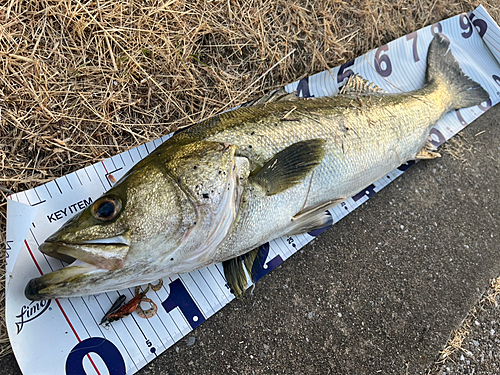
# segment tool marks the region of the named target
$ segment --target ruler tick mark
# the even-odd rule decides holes
[[[71,190],[73,190],[73,188],[66,174],[65,177],[65,178],[68,183],[68,185],[69,185]]]
[[[113,159],[113,157],[110,158],[110,159],[115,169],[117,168],[115,163]]]
[[[55,183],[61,195],[62,194],[63,194],[61,189],[58,183],[57,184],[57,180],[54,180]]]
[[[47,184],[42,185],[45,186],[46,189],[48,194],[49,194],[50,198],[52,198],[52,196],[47,186]]]
[[[26,192],[25,190],[24,193],[24,194],[30,206],[32,206],[32,205]]]
[[[96,165],[92,165],[92,166],[94,169],[99,179],[105,190],[107,190],[105,185],[100,177],[98,172],[95,166]]]
[[[125,166],[125,163],[121,153],[120,152],[119,156],[122,162],[123,166]]]
[[[78,173],[76,171],[74,172],[78,180],[83,187],[83,184],[79,176],[78,177]]]
[[[130,150],[127,150],[127,152],[129,155],[132,162],[135,163],[134,159],[133,158]]]
[[[87,168],[84,168],[84,170],[90,182],[92,182],[91,178],[87,170]]]

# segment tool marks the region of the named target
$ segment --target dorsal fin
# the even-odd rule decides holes
[[[385,94],[386,92],[372,82],[370,82],[362,77],[358,74],[353,74],[348,80],[341,88],[339,94],[348,96],[349,95],[364,95]]]
[[[296,100],[300,99],[295,92],[289,94],[283,87],[277,90],[266,94],[261,97],[254,99],[242,104],[239,108],[252,106],[262,104],[274,102],[285,101]]]

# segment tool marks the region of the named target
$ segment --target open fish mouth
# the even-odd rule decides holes
[[[72,263],[77,260],[90,264],[102,269],[113,270],[121,268],[130,246],[130,242],[123,234],[115,237],[74,242],[69,243],[64,241],[47,239],[39,248],[42,253],[68,263]]]
[[[39,247],[40,251],[47,255],[71,264],[70,265],[37,278],[31,279],[25,289],[25,296],[31,300],[42,300],[64,295],[66,290],[71,294],[75,294],[75,289],[79,288],[83,294],[92,294],[92,284],[105,277],[109,272],[121,269],[130,246],[130,241],[124,236],[116,236],[116,237],[70,243],[57,240],[47,240]]]

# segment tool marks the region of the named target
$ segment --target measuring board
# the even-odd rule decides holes
[[[129,289],[84,297],[31,302],[24,297],[24,288],[30,279],[63,267],[63,262],[46,256],[38,251],[38,246],[72,216],[83,210],[104,193],[134,165],[172,135],[168,135],[149,143],[145,144],[32,189],[12,195],[8,199],[6,290],[6,322],[13,349],[22,371],[26,374],[133,374],[206,320],[233,299],[225,280],[221,264],[212,265],[197,271],[165,279],[163,287],[158,291],[150,291],[148,295],[158,306],[158,313],[149,319],[142,318],[135,314],[113,323],[106,329],[98,323],[120,293],[131,299],[135,290]],[[296,91],[301,97],[317,97],[336,94],[349,75],[356,73],[391,93],[419,89],[424,83],[428,45],[436,32],[441,32],[450,40],[453,53],[464,71],[490,93],[490,99],[481,105],[448,113],[431,132],[431,143],[437,147],[500,101],[500,29],[481,5],[471,13],[459,15],[407,35],[338,67],[301,80],[285,87],[288,92]],[[322,232],[324,228],[301,235],[281,238],[260,246],[262,262],[253,265],[257,280],[261,278]],[[329,211],[337,222],[399,176],[414,163],[410,161]]]

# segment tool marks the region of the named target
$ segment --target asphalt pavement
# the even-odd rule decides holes
[[[442,158],[418,163],[359,208],[328,230],[258,282],[252,296],[248,291],[244,300],[235,300],[141,370],[137,374],[401,374],[492,373],[500,363],[499,351],[500,313],[499,308],[477,309],[469,340],[464,343],[471,355],[465,354],[462,366],[451,368],[448,364],[436,369],[434,363],[452,333],[473,309],[493,278],[500,277],[500,221],[498,203],[500,189],[500,106],[496,106],[463,130],[465,146],[456,148],[459,159],[444,151]],[[0,360],[0,374],[18,374],[19,370],[12,354]]]

